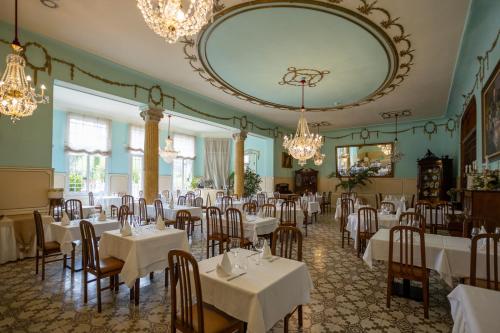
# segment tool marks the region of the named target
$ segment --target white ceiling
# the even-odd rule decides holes
[[[223,93],[201,79],[191,68],[185,59],[181,44],[168,44],[147,27],[134,0],[87,0],[83,1],[57,0],[59,8],[50,10],[38,1],[20,1],[20,24],[22,28],[39,33],[176,85],[287,127],[294,127],[299,114],[290,115],[290,111],[272,109],[254,105]],[[378,114],[384,111],[410,109],[413,113],[413,119],[440,116],[445,113],[454,68],[470,0],[379,0],[376,5],[388,10],[405,28],[405,33],[410,34],[415,57],[412,69],[402,85],[390,94],[374,102],[355,108],[341,111],[308,113],[307,117],[310,122],[328,121],[336,128],[360,126],[384,122]],[[13,1],[1,0],[0,20],[13,22]],[[353,7],[361,0],[344,0],[341,4],[348,3]],[[229,0],[224,2],[226,6],[241,1]]]
[[[80,90],[74,86],[68,87],[66,83],[65,86],[59,85],[55,85],[54,90],[54,109],[60,111],[91,115],[97,117],[109,119],[131,124],[142,125],[145,123],[140,116],[140,105],[135,102],[107,95],[102,94],[85,89]],[[187,116],[171,112],[165,112],[172,115],[171,124],[172,132],[188,134],[204,137],[230,137],[235,130],[221,125],[198,121],[191,119]],[[167,129],[168,124],[165,117],[160,123],[160,128]]]

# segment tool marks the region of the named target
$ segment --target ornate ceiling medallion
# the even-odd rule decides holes
[[[308,87],[313,87],[322,82],[311,94],[312,103],[306,111],[333,111],[351,108],[372,102],[394,91],[405,79],[413,64],[413,49],[407,33],[397,17],[393,17],[388,10],[378,6],[377,0],[347,0],[341,1],[291,0],[287,1],[269,0],[256,0],[242,3],[219,10],[214,10],[213,22],[203,28],[196,38],[183,38],[185,56],[194,72],[214,87],[236,98],[255,104],[283,110],[299,111],[297,104],[289,90],[290,86],[299,86],[301,77],[306,77]],[[277,86],[275,77],[283,77]],[[289,71],[283,75],[283,68]],[[308,64],[315,64],[311,69]]]
[[[318,83],[323,79],[325,75],[330,74],[330,70],[320,70],[303,68],[298,70],[296,67],[289,67],[286,74],[282,76],[282,80],[278,84],[283,85],[302,86],[302,80],[305,80],[305,85],[308,87],[315,87],[317,83]]]

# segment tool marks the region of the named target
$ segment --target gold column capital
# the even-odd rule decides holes
[[[233,138],[236,142],[241,141],[245,141],[245,140],[247,137],[248,132],[246,131],[241,131],[238,133],[234,133],[232,136]]]
[[[164,109],[156,107],[150,106],[145,107],[141,110],[140,115],[145,122],[151,121],[158,122],[162,119],[164,115],[163,114]]]

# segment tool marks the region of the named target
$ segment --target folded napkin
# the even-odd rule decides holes
[[[103,209],[99,215],[98,220],[99,221],[106,221],[106,215],[104,210]]]
[[[162,218],[161,216],[158,216],[156,220],[156,229],[161,230],[167,229],[166,228],[166,227],[165,223]]]
[[[61,219],[61,225],[64,226],[70,225],[70,220],[68,214],[65,212],[64,211]]]
[[[216,265],[216,271],[217,275],[224,277],[231,275],[232,271],[232,265],[228,255],[226,251],[224,251],[223,257],[221,263]]]
[[[267,240],[264,240],[264,244],[262,258],[265,259],[271,258],[272,256],[271,250],[267,242]]]
[[[398,208],[396,211],[396,217],[398,217],[398,219],[401,214],[401,208]]]
[[[128,222],[124,222],[124,224],[122,228],[120,230],[121,235],[124,236],[131,236],[132,234],[132,229],[129,223]]]
[[[481,239],[477,242],[478,247],[480,250],[484,250],[486,249],[487,239],[485,238]],[[479,234],[479,235],[487,233],[484,227],[485,226],[481,226],[481,228]]]

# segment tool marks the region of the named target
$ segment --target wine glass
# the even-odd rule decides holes
[[[479,229],[478,227],[473,227],[471,231],[471,237],[472,239],[478,235],[480,230]]]
[[[257,237],[254,241],[253,245],[254,245],[255,250],[261,253],[263,252],[265,239],[262,237]]]

